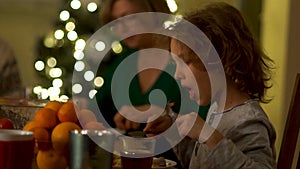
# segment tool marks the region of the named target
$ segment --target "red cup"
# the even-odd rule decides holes
[[[5,130],[1,129],[0,132],[0,169],[30,169],[32,168],[32,164],[34,157],[34,143],[33,132],[28,131],[16,130]]]

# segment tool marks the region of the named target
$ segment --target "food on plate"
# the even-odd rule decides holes
[[[166,167],[167,164],[165,158],[163,157],[157,157],[159,158],[155,158],[153,159],[152,168],[162,167]]]

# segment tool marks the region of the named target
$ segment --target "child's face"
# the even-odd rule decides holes
[[[200,105],[206,105],[210,103],[211,99],[211,88],[209,76],[207,71],[206,71],[204,65],[201,69],[199,66],[195,66],[195,63],[190,62],[189,59],[193,55],[197,57],[195,53],[190,51],[190,49],[186,46],[179,42],[179,41],[172,39],[171,42],[171,52],[175,55],[172,55],[172,59],[174,60],[176,64],[176,68],[175,77],[177,80],[180,80],[182,87],[188,90],[189,91],[190,99],[195,100]]]

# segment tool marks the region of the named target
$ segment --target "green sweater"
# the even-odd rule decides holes
[[[130,81],[129,90],[129,97],[132,105],[136,106],[139,105],[149,104],[149,95],[153,90],[158,89],[162,91],[165,95],[167,100],[176,103],[172,108],[173,111],[179,113],[188,113],[197,110],[198,106],[195,102],[190,100],[187,91],[184,90],[180,91],[180,86],[179,82],[175,80],[173,76],[176,68],[174,64],[168,64],[157,80],[147,93],[142,93],[140,88],[138,76],[134,76],[134,78]],[[112,98],[111,89],[112,79],[115,71],[121,62],[131,54],[137,51],[133,49],[127,49],[125,48],[123,52],[114,59],[113,63],[109,66],[104,75],[104,83],[102,87],[98,89],[96,96],[97,102],[102,115],[97,114],[98,119],[106,125],[110,125],[111,127],[115,127],[113,120],[114,115],[118,112],[116,107]],[[122,89],[123,82],[128,80],[125,74],[129,71],[137,72],[137,60],[136,58],[133,64],[128,67],[128,71],[124,71],[124,76],[121,76],[121,78],[117,79],[118,83],[114,88],[114,92],[118,93],[122,93],[123,87]],[[204,107],[200,107],[199,112],[202,118],[206,119],[206,113],[209,107],[208,105]],[[160,101],[161,100],[155,100],[151,103],[157,106],[164,107]],[[135,53],[133,57],[137,57],[137,53]],[[126,102],[119,104],[123,105],[121,104],[129,104]],[[104,123],[107,122],[108,124]]]

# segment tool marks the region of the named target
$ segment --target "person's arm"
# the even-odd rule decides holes
[[[274,157],[275,155],[273,150],[272,139],[272,133],[270,130],[269,126],[262,122],[253,120],[254,121],[248,121],[236,126],[222,139],[217,141],[213,140],[215,137],[214,133],[204,144],[204,146],[207,146],[209,150],[207,156],[207,162],[215,168],[229,169],[234,168],[244,168],[267,169],[271,169],[276,168],[276,162]]]

